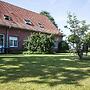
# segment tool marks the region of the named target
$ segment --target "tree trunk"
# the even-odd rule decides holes
[[[80,60],[83,58],[83,51],[82,50],[78,50],[77,52]]]

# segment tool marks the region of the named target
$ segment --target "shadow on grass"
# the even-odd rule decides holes
[[[48,57],[43,56],[43,57],[36,56],[34,57],[0,57],[0,83],[6,83],[8,82],[17,80],[21,78],[27,78],[25,77],[33,78],[37,78],[38,76],[38,79],[25,81],[26,80],[19,82],[22,83],[28,83],[30,82],[40,84],[50,84],[48,85],[53,86],[61,84],[72,84],[79,85],[78,81],[81,80],[85,79],[89,77],[90,77],[90,61],[88,58],[85,62],[85,60],[81,61],[76,60],[75,61],[73,57],[67,56],[50,57],[46,56]]]

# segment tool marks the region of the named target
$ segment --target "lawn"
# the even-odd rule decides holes
[[[54,55],[43,56],[45,55],[37,56],[32,56],[14,55],[0,55],[0,90],[90,90],[90,57],[88,57],[84,59],[81,61],[74,57],[66,54],[65,54],[60,55],[52,56]]]

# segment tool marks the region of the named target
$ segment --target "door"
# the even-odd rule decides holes
[[[4,53],[4,35],[2,34],[0,34],[0,53]]]

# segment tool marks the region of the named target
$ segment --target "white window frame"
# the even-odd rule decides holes
[[[8,15],[4,15],[4,19],[10,21],[12,21],[12,17]]]
[[[9,36],[9,47],[18,47],[18,37],[14,36]],[[14,41],[13,42],[12,46],[11,44],[10,46],[10,40]],[[17,41],[17,46],[14,45],[14,42]]]
[[[32,25],[32,21],[29,19],[24,19],[25,23],[25,24],[30,25]]]

